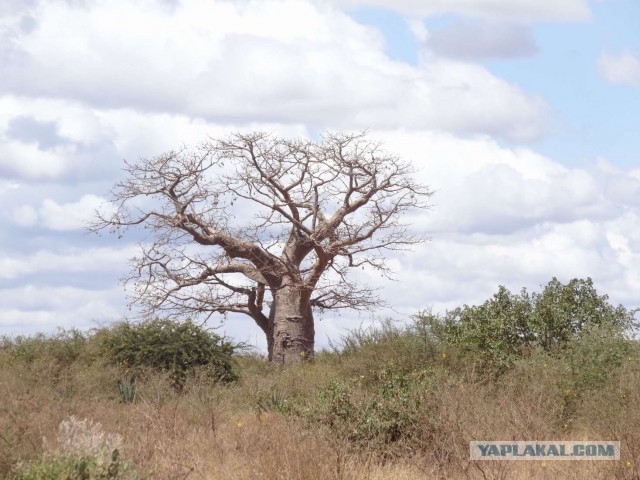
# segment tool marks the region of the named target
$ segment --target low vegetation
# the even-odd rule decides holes
[[[0,477],[16,479],[298,479],[551,478],[638,479],[640,473],[640,347],[635,339],[635,312],[611,305],[606,296],[598,295],[590,280],[575,280],[564,285],[554,279],[539,293],[512,293],[503,288],[481,306],[465,306],[439,316],[424,311],[407,325],[386,321],[373,328],[352,331],[330,350],[317,353],[314,362],[279,367],[254,354],[249,354],[193,323],[158,320],[140,323],[122,323],[92,332],[62,331],[53,336],[3,338],[0,348]],[[620,440],[622,460],[606,462],[469,462],[469,440]]]
[[[177,322],[165,319],[156,319],[135,324],[124,322],[118,323],[111,328],[98,331],[95,336],[100,352],[100,357],[108,363],[124,367],[126,372],[134,379],[146,369],[165,372],[169,375],[175,388],[179,390],[183,387],[188,377],[198,371],[205,372],[213,379],[226,383],[236,380],[238,376],[234,373],[232,358],[234,346],[217,335],[196,325],[190,320],[183,322]]]

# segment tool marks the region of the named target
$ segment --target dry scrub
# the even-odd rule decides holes
[[[640,472],[640,371],[635,350],[621,366],[612,370],[596,385],[588,384],[561,359],[545,355],[530,355],[497,378],[478,373],[473,362],[457,357],[455,350],[443,352],[433,345],[416,343],[417,337],[393,335],[336,352],[318,354],[315,363],[280,368],[252,356],[238,357],[239,381],[228,385],[216,384],[207,374],[191,376],[179,391],[168,374],[148,372],[137,381],[134,401],[125,401],[117,386],[128,372],[100,362],[88,341],[61,353],[50,344],[30,356],[6,340],[0,352],[0,475],[3,479],[26,469],[29,465],[55,455],[69,455],[79,448],[69,437],[70,422],[83,423],[106,449],[116,445],[124,461],[140,478],[163,479],[476,479],[547,478],[639,479]],[[620,440],[623,454],[620,462],[468,462],[469,440],[545,440]]]

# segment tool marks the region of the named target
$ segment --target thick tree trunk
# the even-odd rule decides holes
[[[309,300],[309,295],[295,286],[284,286],[275,293],[269,320],[269,331],[267,335],[269,359],[272,363],[284,364],[312,360],[314,351],[314,339],[315,335],[312,311]]]

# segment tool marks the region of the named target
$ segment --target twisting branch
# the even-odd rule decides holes
[[[240,312],[252,317],[265,333],[269,331],[276,295],[281,288],[295,286],[306,293],[311,305],[322,309],[345,308],[372,308],[379,304],[372,289],[355,283],[348,274],[354,268],[372,267],[387,274],[384,251],[408,248],[426,238],[414,235],[402,220],[407,211],[428,208],[431,191],[417,182],[410,164],[388,153],[364,134],[326,134],[320,142],[278,139],[263,133],[234,135],[222,140],[210,140],[194,149],[185,148],[125,165],[125,179],[116,185],[110,197],[116,212],[97,220],[92,229],[119,232],[134,227],[145,227],[153,240],[143,243],[128,281],[134,284],[133,302],[139,303],[148,314],[162,310],[169,315],[212,315],[217,313]]]

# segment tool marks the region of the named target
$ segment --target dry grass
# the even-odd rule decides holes
[[[75,448],[72,441],[64,442],[64,425],[73,415],[77,422],[85,420],[95,438],[119,440],[122,456],[133,464],[141,478],[164,479],[303,479],[522,479],[529,478],[552,479],[639,479],[640,471],[640,368],[635,361],[629,361],[597,389],[566,392],[567,373],[561,363],[524,362],[497,380],[489,380],[466,370],[451,354],[447,360],[419,359],[432,365],[430,382],[424,390],[421,410],[412,417],[413,447],[407,455],[386,456],[379,450],[365,451],[352,449],[347,438],[304,421],[305,406],[315,403],[319,391],[333,379],[363,378],[363,384],[354,386],[354,397],[366,397],[376,361],[408,369],[404,358],[393,358],[381,351],[349,356],[319,355],[316,364],[277,369],[249,356],[240,361],[241,380],[230,386],[219,386],[197,376],[179,394],[172,388],[170,379],[160,374],[150,374],[139,384],[135,403],[121,403],[116,386],[124,371],[79,359],[62,365],[46,355],[26,361],[0,350],[0,477],[8,476],[15,466],[35,461],[47,451],[60,452]],[[613,462],[468,462],[469,440],[512,440],[618,440],[622,442],[622,460]],[[430,425],[430,435],[420,435],[424,425]]]

